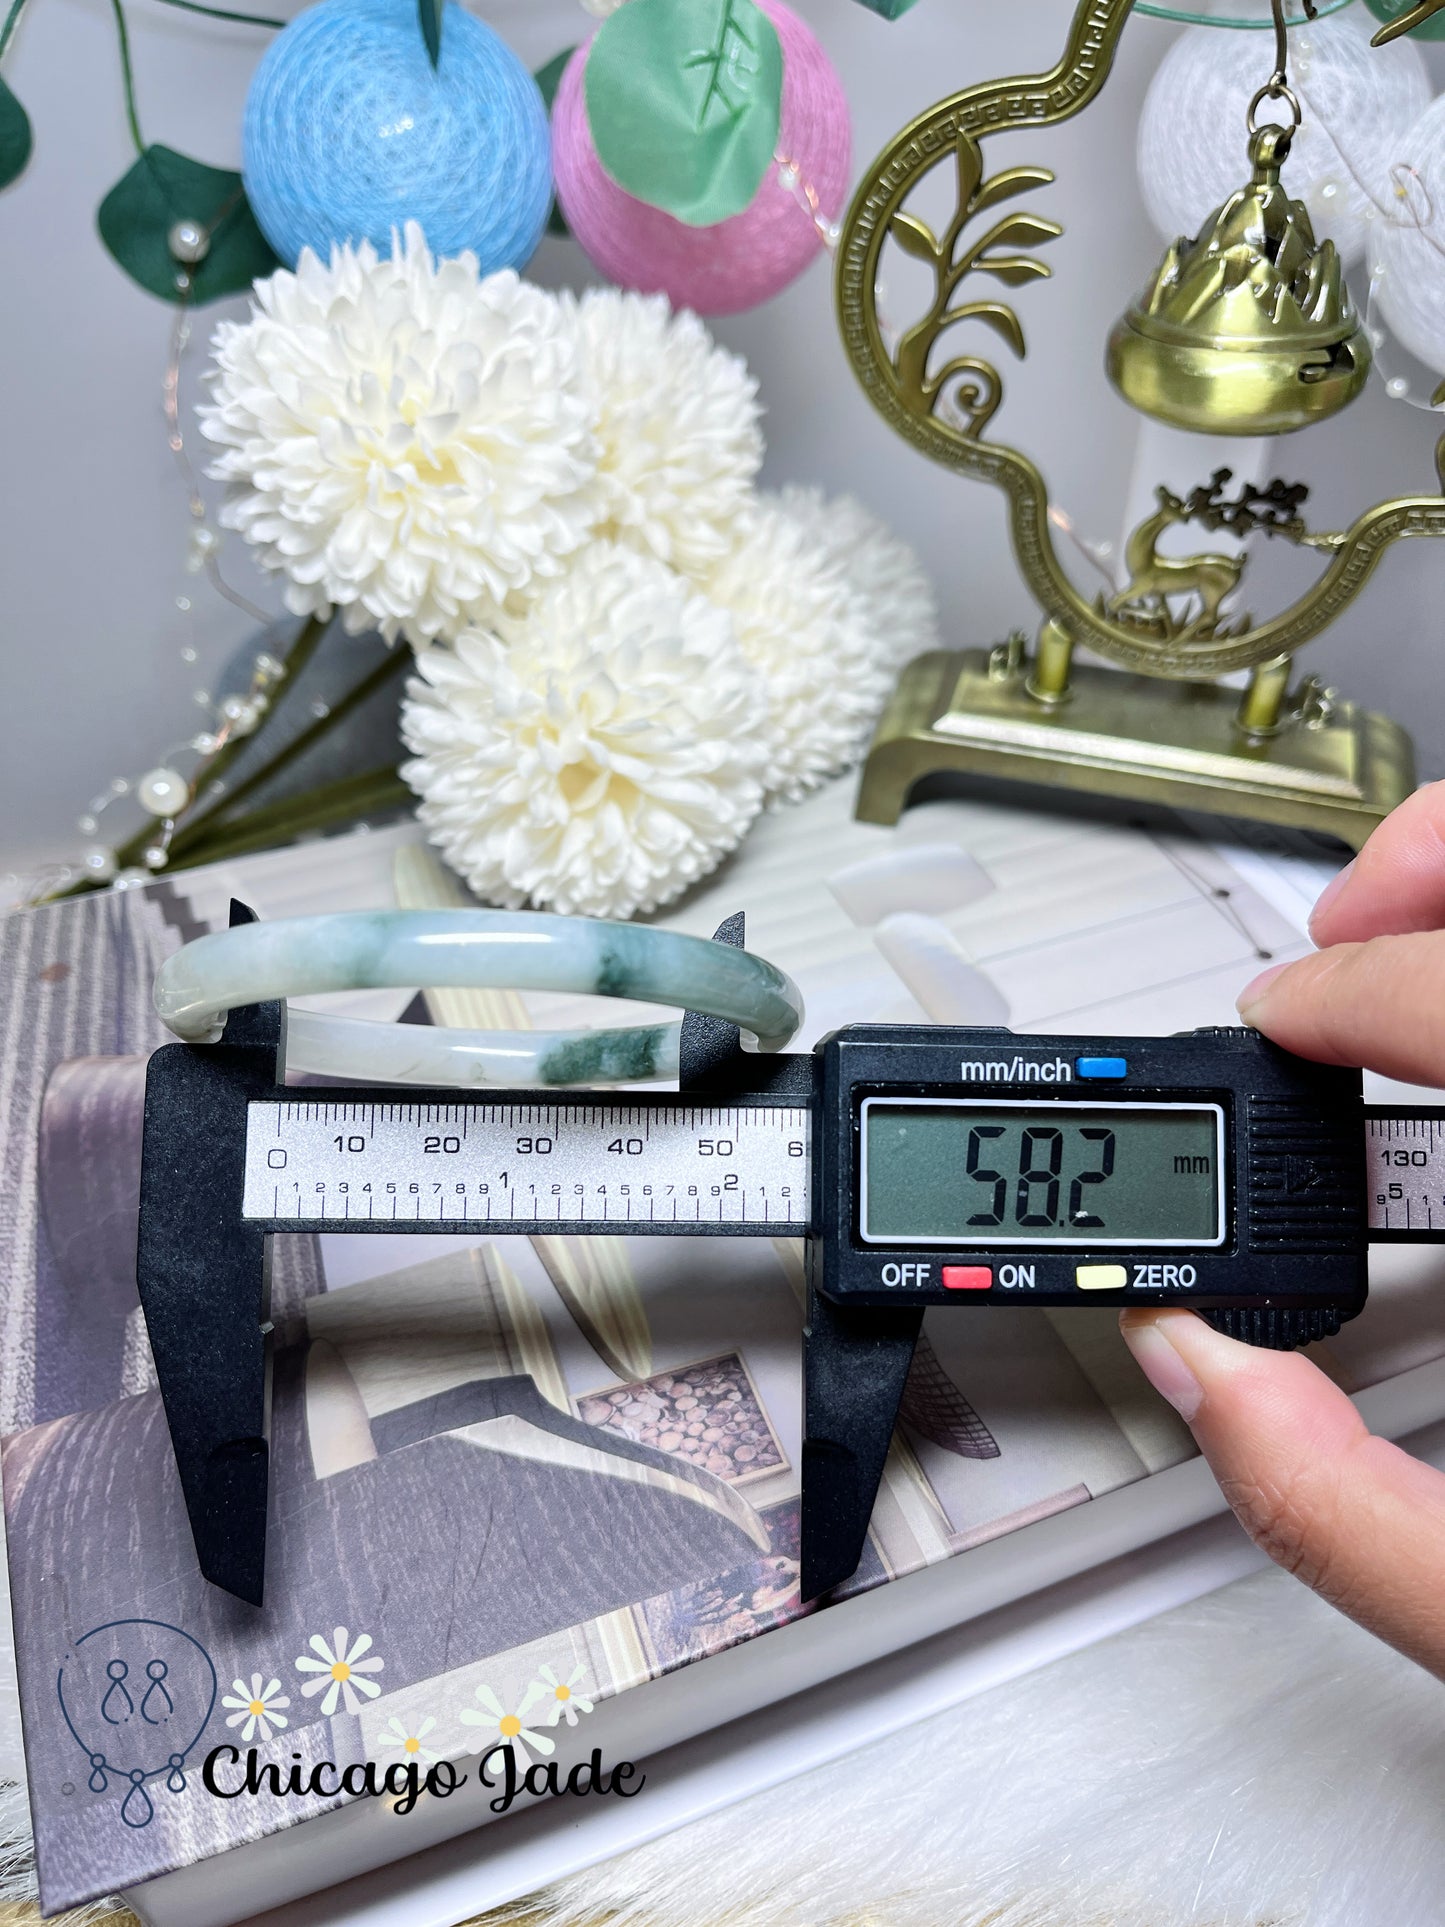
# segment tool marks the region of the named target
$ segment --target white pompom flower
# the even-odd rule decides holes
[[[665,904],[715,867],[739,842],[761,808],[761,686],[742,658],[729,616],[655,559],[603,541],[585,551],[568,575],[545,587],[524,615],[501,618],[494,632],[466,631],[451,648],[425,651],[402,708],[402,733],[415,758],[401,772],[420,797],[418,814],[446,860],[481,899],[510,908],[528,904],[564,912],[623,918]]]
[[[598,289],[562,300],[579,334],[585,379],[594,404],[604,533],[647,550],[685,574],[696,576],[723,556],[751,502],[764,451],[756,383],[742,359],[717,346],[696,314],[672,311],[664,296]]]
[[[420,228],[411,222],[387,259],[367,244],[337,247],[327,265],[306,250],[295,272],[279,271],[256,286],[250,319],[219,326],[214,339],[210,402],[198,410],[202,432],[222,449],[210,472],[231,485],[222,520],[255,547],[262,567],[287,576],[286,604],[298,614],[324,615],[335,606],[351,632],[372,628],[422,644],[491,618],[499,606],[560,571],[588,538],[596,520],[591,402],[584,393],[577,336],[555,297],[504,271],[482,278],[472,254],[433,262]]]
[[[707,595],[731,614],[742,652],[761,677],[767,696],[765,783],[769,802],[789,801],[853,765],[862,754],[892,682],[891,667],[877,656],[863,601],[852,589],[840,560],[828,557],[806,527],[776,501],[761,499],[732,549],[706,580]]]
[[[920,654],[940,648],[939,611],[933,584],[915,550],[852,496],[827,497],[820,488],[791,485],[762,500],[773,501],[802,528],[828,560],[840,562],[850,587],[861,598],[876,660],[896,669]]]

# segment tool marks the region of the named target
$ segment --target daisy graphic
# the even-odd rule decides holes
[[[586,1667],[579,1665],[564,1679],[559,1678],[550,1665],[542,1664],[538,1670],[540,1680],[552,1699],[547,1722],[554,1726],[564,1719],[569,1726],[576,1726],[580,1714],[590,1713],[595,1707],[592,1699],[577,1691],[578,1683],[585,1677]]]
[[[410,1728],[394,1715],[388,1719],[387,1729],[378,1736],[378,1746],[400,1748],[410,1761],[438,1762],[441,1756],[421,1743],[438,1722],[429,1715]]]
[[[273,1729],[286,1729],[288,1721],[281,1709],[290,1707],[290,1698],[280,1692],[280,1681],[274,1677],[263,1689],[261,1673],[252,1674],[249,1686],[240,1678],[233,1680],[232,1694],[222,1696],[222,1706],[236,1709],[227,1716],[226,1723],[229,1728],[242,1727],[240,1739],[248,1745],[258,1733],[263,1741],[270,1738]]]
[[[341,1701],[349,1714],[358,1713],[361,1703],[360,1695],[370,1700],[380,1695],[380,1685],[362,1675],[382,1671],[385,1662],[379,1657],[365,1657],[373,1643],[370,1635],[360,1634],[352,1644],[347,1627],[339,1626],[334,1630],[330,1644],[321,1634],[312,1635],[308,1643],[316,1657],[300,1656],[295,1661],[296,1670],[319,1676],[302,1684],[303,1696],[312,1697],[324,1691],[321,1711],[324,1716],[332,1715]]]
[[[515,1711],[509,1711],[487,1685],[478,1685],[473,1691],[480,1710],[468,1707],[460,1710],[459,1717],[463,1724],[489,1729],[487,1734],[472,1751],[488,1754],[503,1746],[512,1748],[522,1766],[531,1765],[528,1748],[543,1756],[551,1755],[555,1750],[554,1741],[523,1723],[526,1715],[549,1690],[540,1680],[533,1680],[525,1690]]]

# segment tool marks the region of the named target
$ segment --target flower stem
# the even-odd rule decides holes
[[[138,118],[128,26],[120,0],[111,0],[118,38],[127,118],[132,139],[138,155],[144,155],[146,150]]]
[[[328,713],[302,731],[273,758],[253,772],[200,817],[180,828],[172,842],[172,858],[186,857],[197,840],[205,838],[210,828],[232,818],[240,804],[294,763],[409,664],[410,657],[406,650],[396,650],[348,692]]]
[[[329,619],[313,616],[307,619],[288,651],[281,675],[273,686],[270,699],[272,708],[295,682],[317,648],[329,625]],[[151,819],[128,839],[115,848],[114,857],[117,871],[136,865],[155,835],[155,822]],[[206,786],[220,779],[251,739],[247,737],[232,737],[213,757],[205,771],[203,781]],[[48,902],[87,893],[103,885],[83,879],[53,893]],[[218,801],[194,820],[188,819],[174,841],[186,836],[220,814]]]
[[[273,712],[297,680],[314,655],[329,625],[329,618],[313,616],[307,618],[286,655],[281,675],[268,693],[268,714]],[[214,785],[221,781],[252,739],[247,736],[232,736],[213,757],[201,777],[197,792],[197,802],[209,795]],[[211,817],[227,808],[231,799],[218,796],[206,809],[188,818],[176,836],[188,835]],[[148,840],[148,832],[142,831],[141,842]]]
[[[242,23],[274,30],[282,30],[287,23],[283,20],[202,4],[197,0],[164,0],[164,3],[213,18]]]
[[[12,0],[3,24],[0,28],[0,56],[3,56],[17,25],[27,0]]]
[[[221,825],[189,849],[184,867],[191,868],[270,847],[280,841],[337,827],[369,813],[393,809],[412,800],[412,793],[393,767],[386,765],[357,776],[345,778],[253,812],[232,826]]]

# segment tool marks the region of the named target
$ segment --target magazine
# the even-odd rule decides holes
[[[1076,1514],[1072,1562],[1087,1560],[1089,1507],[1148,1484],[1194,1454],[1189,1432],[1132,1368],[1111,1315],[1093,1310],[928,1312],[860,1570],[823,1610],[798,1598],[802,1256],[790,1240],[292,1235],[273,1239],[274,1384],[267,1601],[258,1611],[199,1579],[134,1287],[135,1195],[144,1058],[163,1038],[148,1005],[155,966],[191,935],[224,924],[233,894],[263,914],[468,901],[410,825],[28,912],[0,921],[0,1170],[11,1207],[0,1227],[0,1388],[6,1532],[30,1793],[46,1912],[125,1888],[148,1917],[229,1921],[309,1887],[295,1854],[261,1880],[228,1878],[168,1916],[165,1877],[229,1850],[247,1863],[275,1836],[345,1821],[350,1871],[494,1818],[480,1771],[619,1769],[618,1735],[645,1732],[662,1683],[689,1669],[688,1731],[730,1718],[742,1703],[732,1661],[710,1704],[701,1660],[775,1650],[932,1567],[961,1575],[942,1624],[968,1615],[970,1561]],[[1207,822],[1170,831],[955,800],[922,805],[890,832],[851,821],[851,787],[841,784],[760,825],[737,858],[662,923],[704,935],[742,908],[750,946],[796,977],[809,1007],[798,1049],[850,1021],[1004,1023],[1022,1031],[1160,1032],[1232,1020],[1234,993],[1253,967],[1304,952],[1301,915],[1327,871],[1282,837],[1229,846]],[[1445,1313],[1423,1303],[1417,1254],[1395,1249],[1367,1314],[1314,1354],[1352,1392],[1445,1356]],[[415,1022],[549,1026],[604,1021],[615,1008],[589,998],[455,991],[350,993],[326,1006]],[[1020,1558],[1015,1592],[1052,1576]],[[918,1636],[918,1618],[899,1611],[896,1645]],[[448,1794],[443,1765],[469,1784]]]

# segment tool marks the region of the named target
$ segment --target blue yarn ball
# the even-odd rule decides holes
[[[257,223],[277,255],[292,266],[306,246],[326,260],[334,244],[367,240],[389,255],[393,230],[415,219],[435,255],[475,252],[484,272],[525,266],[546,227],[552,196],[549,121],[538,86],[522,62],[493,30],[450,0],[444,9],[440,63],[433,69],[420,31],[416,0],[321,0],[287,26],[265,52],[249,90],[243,128],[243,180]]]

